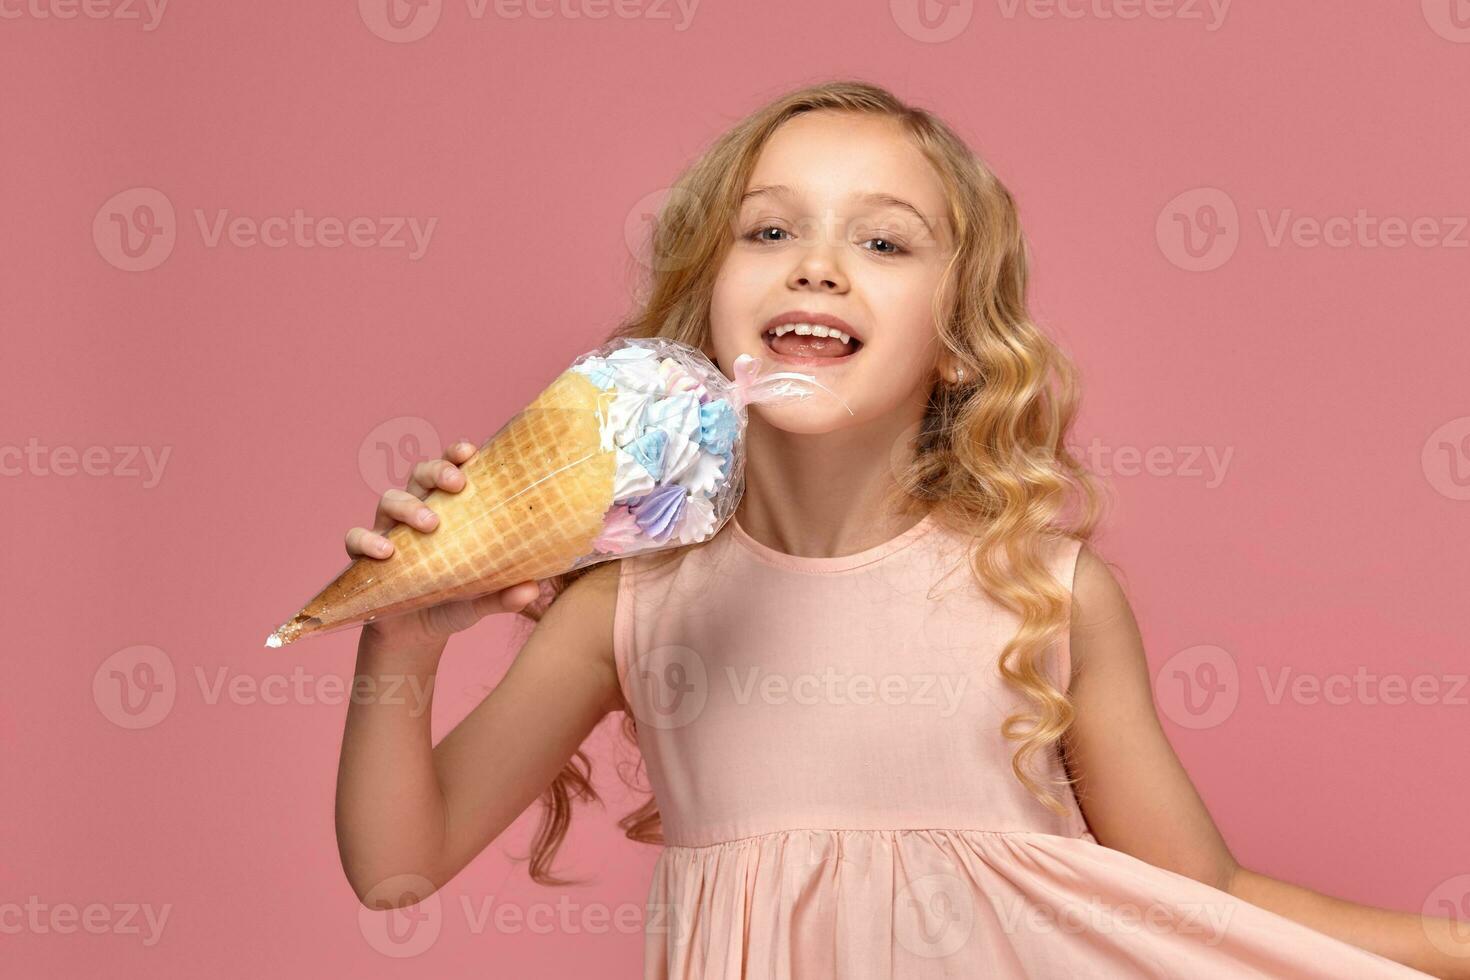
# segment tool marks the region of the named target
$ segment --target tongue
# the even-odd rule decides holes
[[[792,332],[788,332],[770,342],[776,352],[789,356],[816,357],[827,357],[836,358],[850,355],[853,349],[852,345],[843,344],[840,340],[834,337],[821,337],[813,335],[803,335]]]

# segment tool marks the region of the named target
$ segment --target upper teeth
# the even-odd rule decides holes
[[[813,335],[821,337],[834,337],[839,339],[841,343],[846,344],[851,341],[851,336],[836,329],[820,325],[801,323],[785,324],[767,331],[777,337],[793,331],[801,335]]]

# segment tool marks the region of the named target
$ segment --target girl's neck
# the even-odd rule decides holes
[[[886,421],[819,434],[791,433],[769,425],[753,410],[747,432],[745,490],[735,514],[742,529],[758,542],[786,554],[822,558],[854,554],[890,540],[919,522],[929,510],[926,503],[901,496],[897,491],[896,475],[912,456],[912,440],[918,419],[906,419],[894,413]]]

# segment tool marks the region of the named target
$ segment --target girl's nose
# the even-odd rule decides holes
[[[819,288],[825,291],[834,291],[838,289],[838,284],[834,279],[824,277],[816,280],[819,284]],[[814,281],[805,276],[798,276],[796,280],[796,284],[801,287],[807,287]]]
[[[812,249],[813,253],[803,257],[793,270],[788,283],[793,289],[816,289],[823,292],[833,292],[844,291],[847,287],[846,278],[832,261],[823,254],[817,254],[824,250]]]

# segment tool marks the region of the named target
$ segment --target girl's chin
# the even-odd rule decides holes
[[[766,427],[797,435],[820,435],[850,428],[857,420],[837,399],[817,389],[806,398],[789,400],[781,403],[756,403],[750,406],[751,419],[758,417]]]

